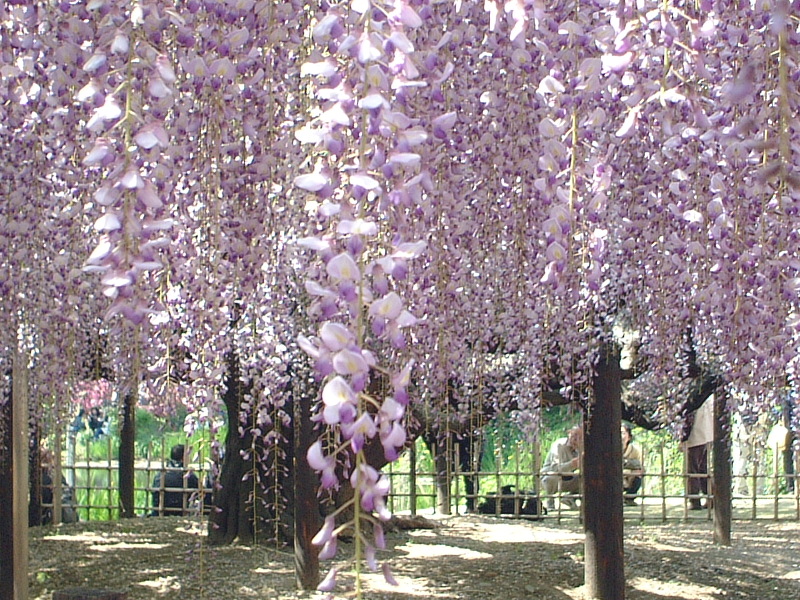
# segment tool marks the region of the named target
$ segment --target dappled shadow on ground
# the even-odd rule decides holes
[[[110,522],[95,522],[32,529],[31,541],[31,600],[50,600],[53,591],[78,586],[125,590],[131,600],[166,598],[173,600],[270,598],[284,600],[321,598],[321,594],[294,590],[294,557],[284,549],[235,546],[219,548],[206,547],[203,522],[174,518],[155,518]],[[397,532],[387,535],[390,549],[379,557],[390,561],[400,587],[388,586],[379,575],[368,573],[363,578],[365,600],[437,599],[442,600],[577,600],[583,598],[583,536],[579,525],[473,516],[440,518],[435,529]],[[665,525],[627,525],[625,539],[627,598],[634,600],[719,600],[723,598],[772,600],[800,597],[800,523],[735,523],[733,547],[713,546],[711,523],[698,521]],[[341,543],[337,561],[345,561],[352,553],[352,544]],[[341,584],[352,584],[354,578],[346,571],[340,578]],[[344,591],[338,598],[353,597]]]

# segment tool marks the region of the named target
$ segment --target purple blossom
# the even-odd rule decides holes
[[[317,441],[309,449],[307,455],[309,466],[314,469],[321,472],[321,484],[324,489],[328,489],[336,486],[339,481],[335,473],[336,465],[335,459],[331,456],[325,456],[322,451],[321,443]],[[326,540],[322,539],[321,543]]]
[[[353,452],[358,453],[363,449],[365,441],[374,437],[378,429],[370,413],[364,412],[352,423],[344,423],[342,426],[342,434],[345,439],[349,439]]]

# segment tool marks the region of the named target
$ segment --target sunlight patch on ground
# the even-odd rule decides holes
[[[396,549],[407,553],[408,559],[417,559],[421,560],[426,559],[448,556],[454,556],[465,560],[486,559],[491,559],[494,555],[455,546],[436,544],[416,544],[412,543],[399,546]]]
[[[180,591],[181,587],[179,582],[177,581],[177,577],[171,576],[169,577],[162,577],[152,580],[138,582],[138,585],[149,588],[154,592],[161,595],[165,595],[174,592]]]
[[[251,570],[251,572],[258,574],[263,574],[286,573],[294,573],[294,571],[292,570],[274,566],[268,568],[260,567]]]
[[[143,548],[152,550],[161,549],[169,547],[169,544],[149,543],[138,543],[118,542],[116,543],[96,544],[88,546],[90,550],[101,552],[106,552],[119,550],[132,549],[136,548],[141,549]]]
[[[180,526],[175,528],[175,531],[194,535],[206,536],[208,535],[207,526],[206,524],[201,522],[196,521],[192,521],[188,523],[184,523]]]
[[[167,547],[167,544],[152,542],[150,537],[127,533],[117,534],[113,534],[106,532],[100,532],[96,533],[88,532],[66,535],[60,534],[50,535],[43,539],[47,541],[63,541],[83,543],[90,549],[96,551],[106,551],[120,549],[146,548],[149,549],[161,549]]]
[[[688,554],[700,552],[702,548],[698,547],[681,546],[661,543],[652,541],[641,542],[649,548],[660,551],[669,552],[686,553]]]
[[[797,571],[792,571],[788,572],[781,576],[782,579],[799,580],[800,580],[800,570],[795,570]]]
[[[544,543],[562,545],[569,545],[583,542],[585,536],[567,531],[549,528],[531,528],[514,525],[493,525],[492,527],[476,532],[477,537],[482,541],[490,543]]]
[[[237,591],[237,597],[240,598],[248,597],[271,598],[280,598],[275,591],[270,589],[268,590],[257,590],[251,587],[245,586],[240,586]]]
[[[715,600],[725,593],[718,588],[686,583],[670,583],[654,579],[639,577],[634,577],[627,580],[626,583],[631,588],[645,592],[649,595],[659,596],[663,596],[671,600],[682,598],[693,600]]]
[[[554,586],[553,589],[564,594],[564,596],[572,599],[573,600],[585,600],[587,596],[585,590],[585,586],[580,586],[576,588],[571,588],[559,586]]]
[[[362,581],[369,590],[380,593],[395,593],[402,592],[404,597],[437,598],[455,598],[452,595],[436,591],[425,584],[425,579],[418,577],[405,577],[394,574],[399,585],[393,586],[387,583],[382,574],[367,573],[362,575]]]
[[[59,534],[46,536],[44,541],[63,541],[86,542],[92,542],[97,543],[115,539],[115,537],[104,533],[94,533],[86,531],[88,532],[67,535]]]

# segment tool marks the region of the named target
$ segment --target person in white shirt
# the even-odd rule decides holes
[[[632,427],[629,423],[622,423],[621,432],[623,467],[623,480],[624,502],[627,505],[636,505],[635,497],[642,485],[643,463],[643,456],[641,448],[633,442]]]
[[[710,508],[708,469],[708,444],[713,442],[714,419],[713,415],[714,397],[712,394],[691,417],[691,427],[688,437],[682,444],[686,450],[688,471],[687,484],[687,492],[690,510],[702,510],[701,495],[707,496],[706,507]]]
[[[576,472],[580,469],[581,457],[583,445],[583,430],[581,426],[577,426],[570,429],[566,437],[560,438],[553,443],[542,467],[542,488],[546,497],[546,504],[548,509],[554,509],[556,496],[563,492],[572,494],[561,499],[562,504],[569,508],[576,508],[574,495],[580,493],[580,475]]]

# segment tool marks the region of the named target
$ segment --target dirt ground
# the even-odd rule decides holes
[[[164,517],[108,522],[92,522],[31,529],[30,599],[51,600],[52,592],[78,586],[126,591],[130,600],[158,599],[183,600],[274,599],[299,600],[322,599],[322,593],[295,591],[293,554],[286,549],[237,546],[219,548],[206,546],[203,523],[195,520]],[[436,518],[434,528],[403,530],[387,534],[388,550],[379,554],[379,560],[389,560],[399,587],[386,585],[382,576],[370,573],[361,578],[366,600],[467,600],[578,600],[583,598],[583,537],[579,523],[534,522],[515,519],[472,515]],[[635,600],[717,600],[724,599],[783,600],[800,598],[800,522],[735,522],[732,547],[713,546],[710,522],[696,521],[663,525],[626,525],[625,540],[627,598]],[[354,598],[352,569],[342,572],[336,598]],[[343,564],[353,551],[353,544],[340,544],[337,562]]]

